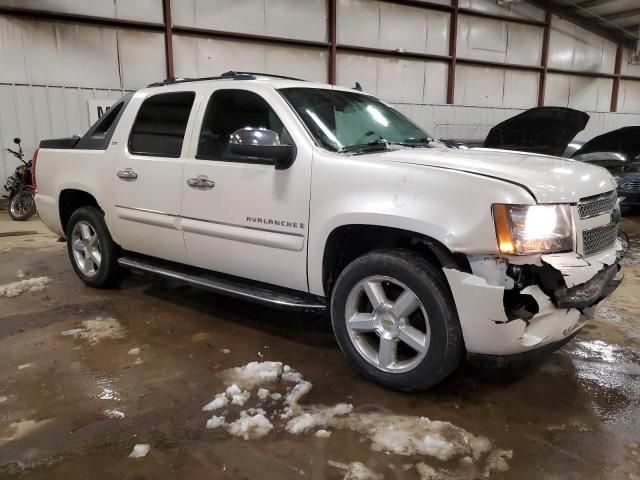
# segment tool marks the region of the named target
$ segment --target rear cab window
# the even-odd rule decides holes
[[[144,100],[138,111],[129,136],[128,145],[129,153],[137,155],[176,158],[180,157],[187,125],[195,98],[195,92],[180,91],[152,95]]]

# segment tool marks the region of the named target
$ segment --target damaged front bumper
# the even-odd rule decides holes
[[[620,282],[617,277],[620,245],[596,256],[585,258],[575,253],[565,253],[506,259],[494,256],[480,257],[472,256],[468,257],[472,273],[450,268],[444,268],[456,304],[466,346],[468,352],[487,355],[513,355],[544,347],[562,341],[578,331],[592,315],[595,305],[613,292]]]

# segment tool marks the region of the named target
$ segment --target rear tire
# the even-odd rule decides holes
[[[120,269],[117,262],[119,249],[111,237],[104,220],[104,213],[96,207],[86,206],[75,210],[69,220],[67,227],[67,249],[71,263],[78,277],[86,284],[92,287],[101,288],[112,286],[117,282],[120,276]]]
[[[33,192],[27,189],[23,189],[11,196],[9,203],[9,209],[8,209],[10,217],[15,221],[25,221],[32,217],[36,212],[36,207]]]
[[[347,266],[339,276],[332,293],[331,312],[333,328],[341,350],[363,377],[390,389],[406,391],[425,390],[440,382],[458,367],[464,356],[464,344],[456,309],[442,272],[419,255],[406,250],[388,250],[369,253],[357,259]]]

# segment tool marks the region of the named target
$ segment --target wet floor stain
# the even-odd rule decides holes
[[[400,455],[389,448],[371,449],[375,434],[363,427],[342,429],[339,424],[349,418],[364,424],[366,419],[395,418],[387,427],[402,425],[402,419],[424,418],[450,424],[474,436],[488,438],[496,451],[513,452],[494,458],[493,479],[636,479],[640,470],[640,413],[640,299],[637,294],[640,266],[625,264],[623,285],[572,343],[526,371],[493,371],[467,365],[435,389],[419,394],[402,394],[381,389],[357,377],[340,354],[326,317],[265,309],[168,282],[137,276],[128,277],[118,289],[97,291],[84,287],[69,269],[63,245],[29,250],[29,256],[0,252],[0,285],[16,281],[19,269],[33,277],[47,276],[53,280],[46,288],[0,301],[0,478],[216,478],[341,479],[349,472],[365,469],[389,479],[418,479],[433,469],[462,476],[473,453],[451,457],[452,464],[434,457]],[[268,418],[285,412],[282,398],[257,403],[259,387],[286,397],[287,390],[264,385],[253,389],[246,405],[236,405],[226,415],[221,411],[202,412],[202,407],[229,386],[224,371],[254,361],[278,361],[290,365],[314,386],[300,401],[305,413],[314,414],[317,406],[353,405],[352,412],[300,434],[291,434],[285,427],[293,419]],[[262,408],[273,427],[266,436],[251,441],[230,434],[226,428],[207,428],[207,419],[224,416],[228,424],[249,408]],[[114,329],[88,328],[95,319],[116,319],[119,335],[91,336],[90,332],[108,332]],[[489,453],[483,453],[474,474],[482,478]],[[137,459],[128,457],[138,445],[149,445],[149,450]],[[640,221],[627,222],[629,233],[640,232]],[[320,429],[330,435],[314,435]]]

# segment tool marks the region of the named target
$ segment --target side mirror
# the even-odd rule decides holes
[[[13,141],[15,144],[20,145],[21,141],[22,140],[18,137],[15,137],[13,140]]]
[[[295,145],[284,145],[280,143],[279,135],[274,131],[262,128],[245,127],[237,130],[230,135],[229,143],[231,152],[261,163],[273,163],[278,171],[289,168],[295,159],[296,151]]]

